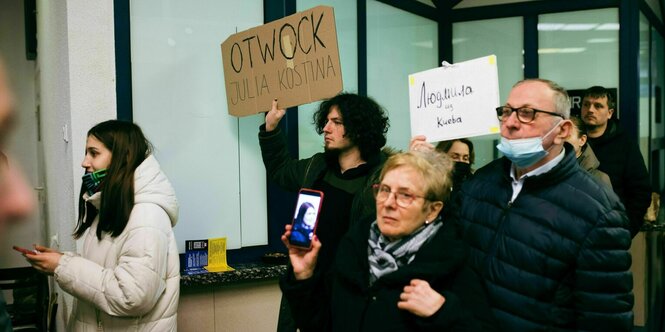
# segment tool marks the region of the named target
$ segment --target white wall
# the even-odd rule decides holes
[[[24,13],[23,0],[3,0],[0,5],[0,54],[4,60],[7,73],[16,98],[17,106],[15,110],[18,117],[17,125],[12,133],[9,148],[9,154],[18,161],[32,187],[38,186],[37,149],[37,130],[35,98],[35,61],[27,61],[25,50]],[[33,244],[43,242],[45,225],[37,212],[32,218],[2,235],[3,239],[0,242],[0,268],[29,266],[21,255],[11,249],[12,244],[27,247]]]
[[[76,244],[71,235],[76,223],[78,195],[83,172],[80,163],[84,152],[86,131],[96,123],[116,117],[113,8],[111,1],[97,0],[72,0],[60,1],[38,0],[37,4],[38,56],[38,78],[40,90],[41,115],[48,207],[47,211],[49,223],[48,238],[57,238],[60,250],[76,250]],[[71,309],[71,298],[63,298],[60,290],[58,319],[61,330],[63,321]]]

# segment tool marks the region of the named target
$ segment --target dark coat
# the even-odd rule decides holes
[[[599,181],[607,186],[611,189],[612,187],[611,181],[608,175],[598,169],[600,163],[594,153],[592,148],[587,144],[583,147],[583,151],[577,159],[578,162],[581,167]]]
[[[463,237],[470,247],[469,264],[479,272],[486,285],[490,302],[501,331],[562,331],[566,330],[629,331],[633,325],[633,303],[630,247],[631,239],[623,206],[615,194],[594,179],[577,164],[572,146],[566,144],[566,152],[562,161],[547,173],[525,179],[523,189],[511,203],[512,191],[510,172],[511,162],[504,157],[494,161],[476,172],[473,178],[464,184],[453,210],[462,227]]]
[[[631,232],[633,236],[638,232],[644,221],[644,216],[651,201],[651,190],[649,175],[637,143],[624,132],[615,121],[609,121],[605,132],[598,138],[588,138],[588,143],[593,149],[600,163],[598,169],[606,173],[610,178],[614,190],[625,206],[631,225]]]
[[[339,245],[334,271],[327,276],[317,275],[305,281],[296,281],[291,270],[279,283],[291,307],[298,326],[304,331],[485,331],[493,329],[493,320],[482,284],[477,275],[466,264],[466,246],[459,240],[454,222],[446,222],[433,238],[422,246],[411,263],[377,280],[374,285],[369,286],[368,242],[370,223],[356,223]],[[422,318],[396,307],[403,289],[414,278],[428,281],[432,288],[444,296],[446,301],[439,311],[429,318]]]
[[[286,191],[296,192],[303,188],[311,188],[315,181],[320,178],[329,167],[325,157],[324,153],[317,153],[309,158],[297,160],[292,158],[289,154],[284,136],[279,128],[269,132],[265,132],[265,125],[261,125],[259,133],[259,140],[263,161],[266,168],[268,178]],[[365,185],[353,198],[350,220],[364,220],[374,217],[376,212],[372,184],[377,182],[383,165],[388,156],[385,152],[380,152],[378,158],[379,160],[370,172]]]

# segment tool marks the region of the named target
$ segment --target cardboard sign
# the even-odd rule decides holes
[[[269,111],[274,98],[278,98],[280,107],[286,108],[335,96],[342,90],[342,80],[333,7],[319,6],[273,22],[235,34],[226,39],[221,45],[227,99],[229,114],[239,117]]]
[[[409,75],[409,88],[411,131],[412,136],[424,134],[429,142],[499,133],[500,125],[494,108],[500,106],[496,55],[485,57],[437,68]]]

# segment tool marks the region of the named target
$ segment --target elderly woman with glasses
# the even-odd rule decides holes
[[[395,154],[386,163],[381,173],[379,183],[374,186],[376,201],[376,219],[372,221],[359,221],[352,226],[339,245],[333,271],[327,275],[316,275],[315,270],[319,248],[326,245],[314,237],[310,251],[290,246],[288,240],[292,228],[288,224],[282,240],[289,249],[291,268],[281,282],[281,288],[290,304],[296,325],[303,331],[311,330],[354,331],[422,331],[492,330],[492,318],[479,277],[466,266],[466,248],[458,238],[456,224],[439,219],[439,213],[450,193],[452,160],[439,152],[414,152]]]

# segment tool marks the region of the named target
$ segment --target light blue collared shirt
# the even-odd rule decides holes
[[[523,175],[518,179],[516,179],[515,169],[514,165],[511,166],[510,171],[510,175],[512,179],[512,186],[513,190],[512,197],[510,203],[514,201],[523,188],[524,182],[527,177],[531,177],[543,174],[548,172],[561,162],[565,155],[565,148],[563,148],[560,154],[545,164]]]

